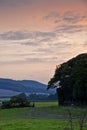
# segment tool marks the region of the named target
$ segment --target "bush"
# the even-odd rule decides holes
[[[8,108],[21,107],[29,107],[30,105],[30,103],[27,99],[27,98],[22,97],[18,96],[15,96],[11,97],[12,98],[8,101],[4,101],[2,104],[1,108]]]

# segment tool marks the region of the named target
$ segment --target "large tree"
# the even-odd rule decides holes
[[[64,105],[64,104],[68,103],[72,104],[73,103],[76,105],[87,105],[87,53],[83,53],[85,54],[81,54],[62,64],[56,67],[55,73],[53,77],[52,77],[48,83],[48,89],[54,87],[58,88],[57,89],[58,98],[59,102],[60,105]]]

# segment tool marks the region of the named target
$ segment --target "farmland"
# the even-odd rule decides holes
[[[79,130],[78,121],[82,114],[85,110],[85,108],[71,107],[59,107],[57,104],[57,102],[37,102],[36,104],[35,102],[35,107],[20,108],[8,109],[0,109],[0,130],[63,130],[64,128],[64,127],[68,126],[68,114],[67,110],[70,110],[74,119],[73,123],[75,130]],[[87,123],[85,120],[84,130],[87,130]]]

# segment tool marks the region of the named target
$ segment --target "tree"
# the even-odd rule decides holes
[[[56,67],[55,73],[53,77],[53,79],[52,77],[48,83],[48,89],[52,87],[57,87],[57,91],[59,102],[60,105],[69,104],[75,103],[73,104],[78,105],[87,105],[87,53],[83,53],[85,54],[81,54],[64,63],[59,66]]]
[[[20,107],[24,107],[29,106],[29,103],[27,99],[23,97],[17,96],[13,96],[10,100],[12,106],[15,107],[15,106],[18,107],[16,106]]]
[[[30,102],[26,99],[28,98],[22,97],[20,94],[19,96],[15,96],[11,97],[12,98],[8,101],[5,101],[3,102],[1,107],[4,108],[8,108],[21,107],[29,107],[30,106]]]

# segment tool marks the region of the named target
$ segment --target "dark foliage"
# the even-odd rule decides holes
[[[27,97],[17,96],[13,96],[9,101],[5,101],[3,102],[1,107],[4,108],[12,108],[17,107],[15,108],[20,107],[29,107],[30,106],[30,102],[25,98]]]
[[[30,94],[28,98],[31,100],[29,101],[56,101],[57,99],[57,94],[55,94],[57,93],[48,95],[44,94]]]
[[[57,88],[57,91],[59,100],[59,104],[62,105],[66,104],[83,105],[87,105],[87,53],[83,54],[81,54],[74,58],[70,60],[65,63],[61,64],[61,65],[56,67],[55,73],[53,77],[48,83],[48,89],[52,87],[58,87],[54,85],[56,84],[55,83],[59,81],[60,81],[58,85],[62,87]]]

